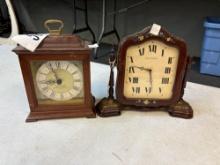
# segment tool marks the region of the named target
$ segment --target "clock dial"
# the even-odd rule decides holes
[[[179,51],[177,48],[169,46],[157,40],[150,40],[141,44],[129,47],[127,50],[126,55],[125,73],[124,82],[124,96],[127,98],[135,98],[154,99],[158,99],[163,100],[172,98],[173,92],[173,88],[175,81],[176,74],[178,61],[179,57]]]
[[[74,98],[78,96],[80,93],[83,87],[82,73],[78,66],[68,61],[49,61],[42,64],[37,71],[36,76],[36,83],[39,90],[46,98],[57,101],[66,101]]]

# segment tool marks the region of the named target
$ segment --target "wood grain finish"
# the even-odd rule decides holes
[[[91,93],[90,68],[90,57],[91,51],[88,47],[86,43],[77,36],[67,35],[63,36],[50,36],[46,38],[35,52],[31,52],[19,46],[14,50],[18,55],[25,85],[27,95],[31,112],[30,113],[26,121],[34,121],[42,119],[64,118],[73,117],[95,117],[94,102]],[[34,82],[31,70],[31,65],[29,64],[33,61],[43,60],[47,61],[54,60],[52,61],[58,60],[73,61],[75,60],[82,61],[83,68],[84,90],[84,103],[79,105],[62,105],[64,104],[56,105],[46,105],[38,104],[34,86]]]

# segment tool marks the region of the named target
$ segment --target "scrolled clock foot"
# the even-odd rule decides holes
[[[168,111],[171,116],[178,117],[182,118],[189,119],[193,117],[193,111],[191,107],[186,101],[182,100],[179,101],[179,102],[172,106],[171,105]]]
[[[104,117],[117,116],[121,114],[120,108],[120,104],[114,99],[108,98],[103,98],[96,106],[96,111],[99,116]]]

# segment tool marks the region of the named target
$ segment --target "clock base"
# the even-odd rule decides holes
[[[99,116],[103,117],[107,117],[116,116],[120,115],[122,110],[127,110],[127,111],[131,110],[142,111],[165,111],[169,113],[170,115],[170,116],[183,118],[188,119],[192,118],[193,116],[193,111],[190,105],[185,101],[181,99],[181,100],[172,106],[166,107],[162,107],[156,108],[131,106],[124,105],[119,103],[117,100],[108,98],[103,98],[96,106],[96,111]]]
[[[193,117],[193,112],[192,108],[187,102],[182,99],[174,105],[169,107],[168,111],[171,116],[184,118],[189,119]]]
[[[117,101],[117,100],[110,98],[103,98],[96,106],[96,111],[99,116],[104,117],[117,116],[121,114],[120,107],[121,106]]]
[[[52,111],[36,112],[31,112],[28,116],[26,120],[26,122],[34,122],[39,120],[54,119],[71,118],[76,117],[80,117],[95,118],[96,116],[95,112],[91,109],[92,110],[87,109],[89,110],[85,110],[82,114],[82,111],[75,110],[73,111],[68,110],[64,111],[60,112],[62,111]]]
[[[56,110],[38,111],[31,111],[28,116],[26,120],[26,122],[35,122],[39,120],[54,119],[70,118],[79,117],[94,118],[96,117],[95,102],[95,97],[91,95],[91,106],[90,104],[87,108],[79,109],[74,109],[68,110],[63,108],[62,110]]]

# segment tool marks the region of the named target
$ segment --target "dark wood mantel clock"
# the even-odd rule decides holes
[[[191,106],[183,100],[184,89],[186,84],[186,76],[190,60],[187,54],[187,50],[185,42],[182,39],[175,37],[169,33],[163,28],[159,30],[157,35],[151,33],[152,27],[148,27],[142,31],[124,38],[119,45],[117,57],[117,69],[116,94],[116,100],[113,97],[105,98],[97,105],[97,111],[100,116],[104,116],[119,115],[121,110],[156,110],[168,111],[171,116],[186,118],[193,118],[193,112]],[[110,87],[114,84],[110,83]]]
[[[59,35],[59,30],[50,30],[50,34],[33,53],[19,46],[14,50],[18,55],[22,72],[31,112],[30,113],[26,120],[27,122],[40,120],[43,119],[65,118],[74,117],[95,117],[94,104],[94,100],[91,94],[90,79],[90,59],[91,49],[89,49],[87,43],[82,40],[77,36],[73,35]],[[48,28],[53,24],[59,24],[62,28],[63,22],[56,20],[52,20],[45,22],[45,26]]]

